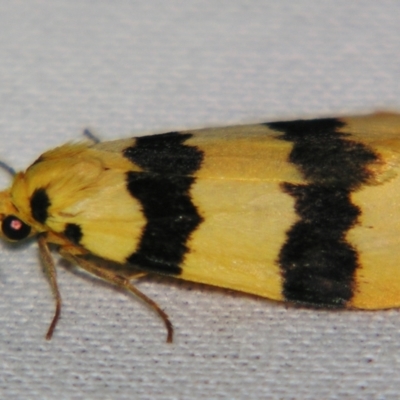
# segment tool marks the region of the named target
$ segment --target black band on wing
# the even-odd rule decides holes
[[[195,179],[192,175],[200,168],[203,157],[203,153],[197,148],[183,143],[193,135],[174,132],[164,134],[137,138],[134,146],[127,148],[124,152],[124,156],[145,170],[141,172],[127,172],[127,187],[129,191],[141,204],[147,221],[137,250],[127,258],[127,262],[147,271],[165,274],[181,274],[180,266],[188,249],[186,244],[191,234],[203,220],[190,197],[190,188]]]
[[[287,233],[287,239],[280,252],[278,261],[283,275],[283,295],[288,300],[325,306],[342,307],[352,298],[354,287],[354,274],[359,265],[357,251],[345,240],[346,232],[356,223],[361,210],[351,203],[350,193],[367,182],[370,176],[367,166],[378,159],[377,155],[365,145],[346,138],[347,134],[338,132],[345,124],[337,119],[318,119],[271,123],[265,124],[271,129],[283,132],[282,139],[294,143],[289,159],[302,173],[309,183],[302,185],[283,183],[281,188],[295,199],[295,209],[300,219]]]

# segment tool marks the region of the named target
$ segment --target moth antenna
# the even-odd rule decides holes
[[[0,168],[1,168],[11,175],[13,178],[16,174],[16,171],[10,166],[4,162],[2,161],[0,161]]]
[[[83,135],[87,137],[89,140],[93,142],[93,144],[97,144],[100,143],[100,139],[87,128],[85,129],[84,130]]]

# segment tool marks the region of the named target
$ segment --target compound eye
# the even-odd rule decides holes
[[[22,221],[14,215],[8,215],[3,219],[2,224],[2,231],[7,238],[14,241],[18,241],[24,239],[29,236],[31,231],[31,227]]]

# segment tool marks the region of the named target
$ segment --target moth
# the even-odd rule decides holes
[[[88,272],[139,297],[152,307],[166,323],[168,343],[172,341],[173,329],[166,312],[134,286],[134,280],[148,274],[160,274],[252,294],[270,299],[317,307],[371,309],[400,307],[400,114],[378,113],[366,116],[287,121],[166,133],[106,142],[92,140],[67,144],[45,152],[24,172],[16,173],[10,188],[0,193],[1,236],[6,240],[19,241],[35,235],[55,299],[56,310],[46,337],[50,340],[60,314],[61,299],[57,284],[55,266],[49,244],[56,246],[61,256]]]

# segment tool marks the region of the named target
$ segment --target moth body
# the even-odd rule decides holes
[[[44,153],[24,172],[16,174],[10,188],[0,194],[0,216],[3,238],[16,241],[36,234],[59,309],[61,305],[48,243],[58,245],[61,255],[97,276],[134,293],[149,303],[166,321],[172,341],[172,329],[167,317],[156,305],[133,286],[131,280],[146,274],[160,274],[249,293],[279,301],[286,301],[319,307],[376,309],[400,306],[400,115],[380,113],[367,116],[290,121],[168,133],[107,142],[70,143]],[[107,269],[107,263],[95,264],[93,258],[119,264],[120,270]]]

